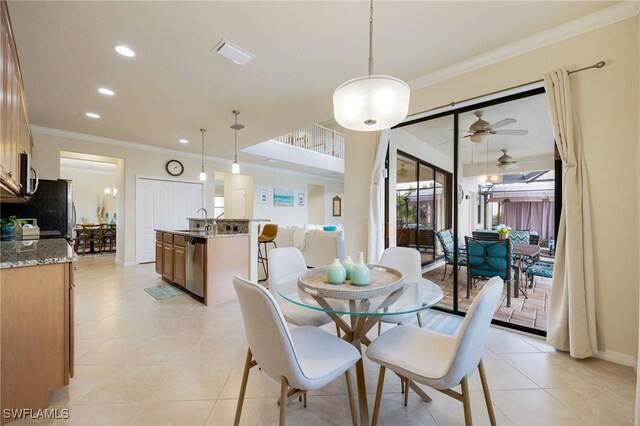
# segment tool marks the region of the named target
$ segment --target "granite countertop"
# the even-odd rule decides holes
[[[0,269],[61,263],[76,261],[77,257],[73,250],[72,246],[63,238],[57,239],[34,240],[28,241],[0,241]]]
[[[192,230],[175,230],[157,229],[153,230],[157,232],[162,232],[185,236],[201,238],[203,239],[232,237],[243,236],[248,236],[250,233],[235,233],[205,234],[204,231]]]

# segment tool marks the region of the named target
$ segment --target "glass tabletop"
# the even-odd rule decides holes
[[[412,313],[434,306],[443,298],[443,292],[441,288],[431,281],[421,276],[403,276],[404,285],[391,293],[380,296],[362,299],[343,299],[315,296],[298,287],[299,272],[282,278],[276,286],[276,294],[287,301],[302,307],[340,315],[363,316],[375,316],[398,315]]]

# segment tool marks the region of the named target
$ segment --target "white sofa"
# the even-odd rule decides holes
[[[322,226],[316,225],[308,225],[304,226],[279,226],[277,235],[275,241],[278,247],[296,247],[300,249],[308,267],[317,267],[331,264],[335,258],[342,260],[344,257],[344,235],[342,230],[329,232],[323,231]]]

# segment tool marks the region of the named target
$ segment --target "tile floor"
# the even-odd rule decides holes
[[[76,360],[75,375],[70,386],[51,392],[52,407],[70,409],[70,418],[63,421],[38,420],[31,423],[45,424],[232,425],[246,348],[240,311],[236,302],[206,308],[186,295],[158,301],[142,289],[161,284],[152,264],[124,267],[114,265],[112,256],[80,259],[76,279]],[[581,425],[585,424],[630,425],[634,422],[635,377],[634,369],[599,360],[578,361],[555,351],[541,341],[492,328],[486,348],[485,363],[499,424],[538,425]],[[460,403],[433,390],[428,391],[434,400],[427,404],[411,393],[408,407],[402,406],[399,382],[395,377],[387,376],[379,424],[390,425],[463,424],[463,411]],[[290,425],[349,425],[350,418],[344,381],[340,380],[310,395],[308,407],[292,401],[288,409]],[[278,416],[276,401],[280,386],[257,369],[252,369],[242,420],[243,424],[276,424]],[[476,424],[489,424],[477,374],[471,380],[473,417]],[[367,361],[365,367],[370,404],[372,408],[378,370],[374,364]]]

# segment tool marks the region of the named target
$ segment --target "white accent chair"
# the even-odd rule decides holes
[[[478,367],[491,426],[496,424],[484,367],[481,359],[493,314],[499,305],[504,284],[500,277],[493,277],[487,283],[472,303],[456,336],[450,336],[424,329],[411,326],[394,327],[381,335],[369,346],[366,352],[367,357],[381,366],[379,376],[372,423],[375,426],[377,422],[386,367],[390,369],[401,376],[414,381],[431,387],[462,402],[464,409],[465,425],[471,425],[472,421],[468,379]],[[461,384],[461,394],[450,389]]]
[[[326,313],[298,306],[283,299],[276,290],[277,287],[284,285],[292,286],[297,289],[297,277],[307,271],[307,267],[302,253],[296,247],[283,247],[270,250],[268,259],[270,275],[268,287],[270,291],[278,303],[285,319],[289,323],[298,326],[313,326],[320,327],[333,321]],[[295,276],[295,280],[290,279]],[[285,279],[289,283],[284,283]]]
[[[270,292],[259,284],[250,282],[236,276],[233,281],[240,305],[249,347],[246,359],[234,424],[239,425],[250,369],[258,364],[264,373],[281,384],[280,400],[280,426],[285,424],[287,402],[294,398],[304,396],[306,402],[306,391],[319,389],[343,374],[347,376],[347,389],[353,424],[356,424],[356,409],[347,372],[361,357],[357,349],[343,340],[317,327],[300,327],[289,330],[277,303]]]
[[[422,272],[421,257],[420,252],[416,249],[404,247],[390,247],[385,249],[380,259],[379,264],[385,266],[396,269],[404,275],[415,276],[420,277]],[[382,322],[397,324],[399,325],[404,324],[412,318],[414,314],[400,314],[396,315],[383,316],[378,324],[378,335],[380,335]],[[421,313],[419,310],[416,314],[418,326],[422,327]]]

